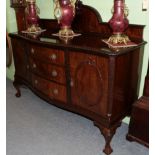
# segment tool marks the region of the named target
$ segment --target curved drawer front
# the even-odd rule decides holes
[[[65,102],[66,104],[67,102],[66,87],[61,85],[59,85],[55,83],[51,82],[49,86],[49,96],[52,100],[53,99]]]
[[[47,79],[52,80],[59,83],[64,84],[66,84],[66,82],[65,69],[63,67],[59,67],[54,65],[49,64],[40,62],[39,61],[34,59],[30,59],[30,67],[32,72],[37,74]]]
[[[33,74],[32,75],[32,84],[34,88],[38,90],[45,95],[49,96],[49,83],[44,79],[40,78]]]
[[[58,100],[66,103],[67,102],[66,95],[66,87],[55,83],[44,79],[37,76],[33,74],[32,75],[32,81],[33,87],[45,95],[46,95],[51,99]]]
[[[64,65],[65,63],[64,55],[64,51],[59,50],[55,49],[52,49],[40,46],[30,45],[29,54],[33,57],[39,60],[46,62],[55,64],[60,65]]]

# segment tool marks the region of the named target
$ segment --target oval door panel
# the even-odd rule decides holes
[[[75,90],[78,97],[80,101],[80,103],[85,104],[91,106],[93,106],[100,103],[101,99],[102,99],[103,89],[102,77],[100,72],[99,69],[95,63],[91,63],[89,60],[88,62],[84,62],[79,65],[76,69],[75,74]]]

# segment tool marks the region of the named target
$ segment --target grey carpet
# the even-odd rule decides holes
[[[98,128],[93,125],[93,122],[87,119],[76,114],[71,113],[48,104],[35,95],[28,89],[22,89],[22,95],[19,99],[14,96],[15,90],[12,85],[11,81],[7,80],[6,84],[7,110],[6,124],[7,130],[6,141],[7,139],[7,155],[103,155],[102,151],[104,144],[104,139],[100,132]],[[127,124],[123,123],[121,127],[117,131],[112,141],[112,146],[114,150],[113,155],[148,155],[149,153],[148,149],[143,146],[139,144],[134,142],[130,143],[125,138],[128,128]]]

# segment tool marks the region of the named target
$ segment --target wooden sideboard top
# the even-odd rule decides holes
[[[108,56],[115,56],[123,54],[136,49],[140,47],[145,45],[147,43],[144,41],[134,41],[137,45],[138,46],[123,48],[116,48],[118,49],[111,48],[105,43],[101,40],[103,39],[107,39],[104,36],[90,33],[84,34],[79,35],[81,36],[77,36],[72,39],[68,40],[67,44],[64,40],[61,39],[57,36],[55,36],[51,35],[58,32],[45,31],[47,32],[44,32],[36,38],[35,38],[31,35],[19,32],[20,33],[12,33],[8,34],[12,37],[13,37],[26,40],[33,43],[37,43],[42,44],[48,47],[61,48],[61,49],[74,50],[83,50],[87,53],[103,55]]]

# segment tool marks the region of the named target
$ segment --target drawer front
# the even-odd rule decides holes
[[[49,86],[49,96],[52,100],[53,99],[65,102],[66,104],[67,102],[66,87],[61,85],[59,85],[55,83],[51,82]]]
[[[59,65],[63,65],[65,64],[64,51],[53,49],[48,48],[40,46],[30,45],[29,54],[33,57],[39,60],[46,62],[55,64]]]
[[[41,78],[36,76],[37,75],[32,74],[32,84],[34,88],[38,90],[45,95],[49,96],[49,84],[47,80]]]
[[[46,95],[51,99],[52,99],[64,102],[66,103],[67,102],[66,93],[66,87],[49,81],[39,77],[33,74],[32,77],[32,81],[33,87],[45,95]]]
[[[30,67],[32,72],[37,74],[47,79],[52,80],[59,83],[64,84],[66,84],[66,82],[65,69],[63,67],[59,67],[54,65],[49,64],[40,62],[39,61],[34,59],[30,59]]]

